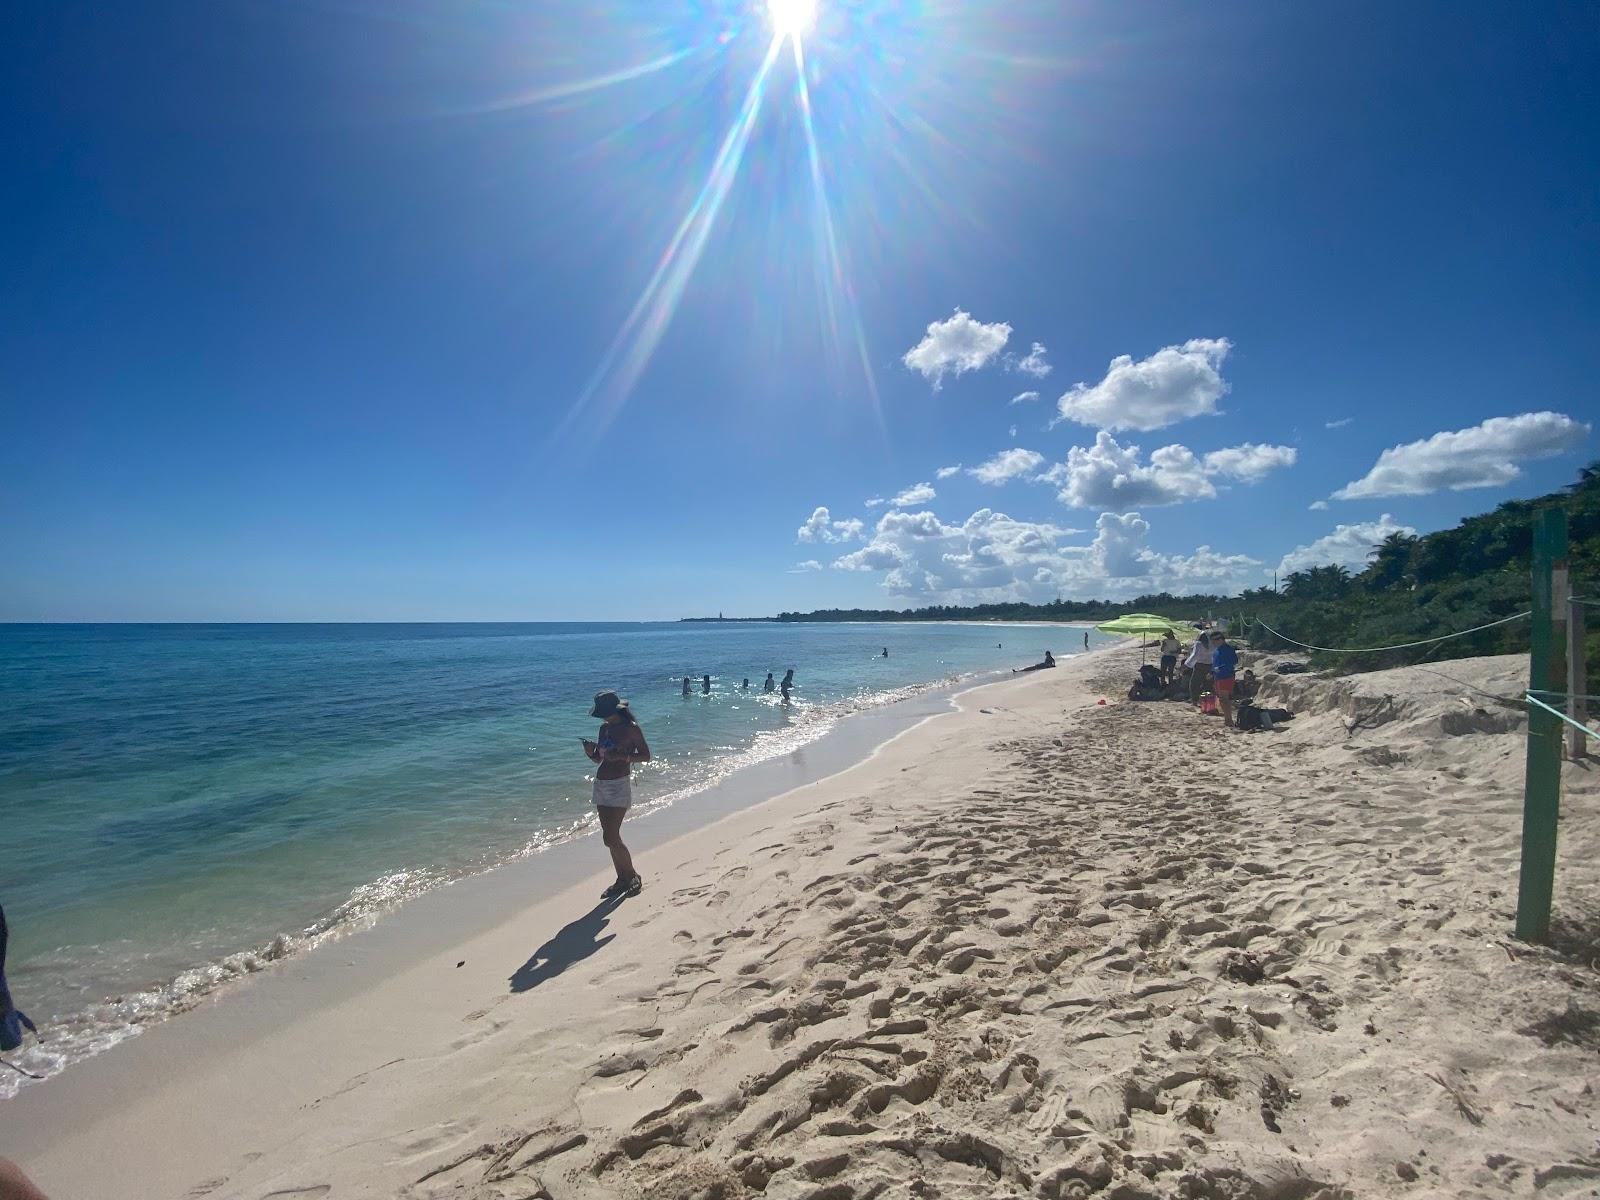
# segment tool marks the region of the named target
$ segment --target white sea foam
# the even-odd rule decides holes
[[[478,863],[452,870],[428,867],[392,872],[355,888],[346,900],[302,929],[280,933],[259,945],[196,965],[157,985],[109,998],[51,1022],[40,1040],[4,1060],[18,1069],[0,1071],[0,1099],[8,1098],[32,1081],[23,1072],[46,1078],[134,1036],[154,1024],[187,1011],[228,986],[347,933],[370,927],[403,903],[440,886],[570,842],[598,827],[591,812],[584,817],[544,830],[510,853],[486,853]],[[657,795],[649,795],[650,779],[641,780],[644,797],[636,806],[637,815],[659,811],[718,785],[739,770],[790,754],[819,740],[850,715],[879,708],[978,678],[953,674],[942,679],[890,689],[868,690],[822,705],[797,699],[790,704],[790,722],[781,728],[758,731],[749,745],[712,747],[713,757],[690,768],[688,782]],[[776,698],[752,691],[746,698],[754,704],[777,704]]]

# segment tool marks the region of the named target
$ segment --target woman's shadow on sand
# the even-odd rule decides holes
[[[529,959],[509,978],[512,993],[526,992],[559,975],[569,967],[591,956],[615,938],[615,933],[599,936],[609,922],[609,915],[623,902],[621,897],[604,900],[588,913],[568,924],[535,951]]]

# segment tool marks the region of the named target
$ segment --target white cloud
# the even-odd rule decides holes
[[[1344,427],[1352,423],[1353,418],[1347,417],[1341,419],[1325,422],[1325,429],[1331,430]]]
[[[822,565],[818,560],[805,560],[798,563],[792,568],[790,573],[802,573],[822,570]]]
[[[1354,571],[1364,568],[1368,563],[1372,550],[1393,532],[1415,535],[1416,529],[1395,522],[1390,514],[1383,514],[1377,521],[1337,526],[1333,532],[1306,545],[1298,546],[1285,555],[1278,567],[1278,574],[1283,575],[1317,566],[1342,564]]]
[[[1040,392],[1031,390],[1018,393],[1009,401],[1009,405],[1015,405],[1037,401],[1040,397]]]
[[[920,482],[905,489],[889,502],[891,507],[898,509],[912,507],[926,503],[936,498],[936,491],[928,482]]]
[[[1216,490],[1201,463],[1189,449],[1180,445],[1163,446],[1151,453],[1149,465],[1141,464],[1138,445],[1120,445],[1109,433],[1098,433],[1094,447],[1072,446],[1065,464],[1057,464],[1040,477],[1059,486],[1058,499],[1072,507],[1126,511],[1138,507],[1160,506],[1216,497]]]
[[[1324,500],[1318,500],[1311,503],[1308,507],[1310,511],[1325,511],[1329,509],[1329,504]]]
[[[1008,434],[1011,438],[1017,437],[1018,427],[1014,424],[1009,427]]]
[[[1058,499],[1072,507],[1125,510],[1216,498],[1215,478],[1224,477],[1254,484],[1272,470],[1293,464],[1297,454],[1293,448],[1249,443],[1208,453],[1202,461],[1189,448],[1175,443],[1152,451],[1147,465],[1140,461],[1140,446],[1119,444],[1110,433],[1100,432],[1093,447],[1072,446],[1064,464],[1056,464],[1037,478],[1058,486]]]
[[[881,507],[889,503],[887,498],[879,496],[868,499],[864,503],[864,507],[871,509]]]
[[[1022,448],[1012,448],[998,453],[983,463],[967,472],[986,485],[999,486],[1013,479],[1036,472],[1045,462],[1044,456],[1034,451]]]
[[[960,473],[962,469],[961,463],[955,465],[938,468],[935,473],[937,479],[942,480],[949,478]]]
[[[949,319],[929,323],[923,339],[902,357],[907,367],[920,373],[938,390],[946,373],[952,372],[957,375],[984,367],[1003,349],[1012,331],[1009,324],[1001,322],[986,324],[975,320],[959,307]]]
[[[1049,375],[1053,369],[1052,365],[1045,361],[1046,348],[1042,343],[1033,342],[1029,353],[1025,356],[1008,355],[1006,363],[1008,369],[1037,378],[1043,378]]]
[[[1543,411],[1489,419],[1476,426],[1456,431],[1441,432],[1423,440],[1391,447],[1383,452],[1367,475],[1334,492],[1333,497],[1342,500],[1405,495],[1421,495],[1439,491],[1501,486],[1517,478],[1521,472],[1517,462],[1550,457],[1575,448],[1588,437],[1590,426],[1558,413]]]
[[[1264,444],[1246,443],[1239,446],[1205,454],[1204,463],[1208,472],[1219,474],[1247,483],[1256,483],[1273,470],[1292,466],[1297,460],[1297,451],[1292,447]]]
[[[818,506],[810,517],[797,531],[797,540],[801,542],[830,544],[860,539],[864,533],[864,524],[860,519],[832,520],[830,510],[824,506]]]
[[[1097,520],[1094,540],[1088,544],[1062,544],[1079,531],[1041,522],[1022,521],[982,508],[960,524],[945,524],[932,512],[892,512],[881,518],[867,545],[834,561],[835,569],[882,573],[882,586],[893,596],[905,600],[971,603],[1009,599],[1044,601],[1058,596],[1122,596],[1163,589],[1230,593],[1255,581],[1262,563],[1245,555],[1220,555],[1204,545],[1190,555],[1161,554],[1148,547],[1149,523],[1137,513],[1104,513]]]
[[[1192,417],[1217,413],[1217,401],[1229,390],[1219,371],[1233,345],[1227,338],[1193,339],[1180,346],[1169,346],[1138,362],[1125,354],[1112,360],[1105,377],[1093,386],[1081,382],[1058,399],[1060,418],[1110,431],[1159,429]]]

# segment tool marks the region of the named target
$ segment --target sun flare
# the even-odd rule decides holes
[[[775,36],[798,38],[809,32],[815,24],[817,13],[817,0],[767,0],[769,18]]]

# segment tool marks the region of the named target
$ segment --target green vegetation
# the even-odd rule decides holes
[[[1277,593],[1263,586],[1233,597],[1148,595],[1123,603],[1058,601],[1042,605],[1010,603],[969,606],[933,606],[902,612],[858,609],[779,614],[779,621],[878,621],[893,620],[1104,621],[1129,612],[1155,612],[1184,621],[1224,615],[1246,628],[1252,648],[1308,659],[1314,666],[1359,671],[1426,661],[1527,651],[1528,623],[1519,621],[1446,642],[1407,650],[1354,654],[1309,654],[1268,632],[1261,623],[1299,641],[1338,647],[1380,646],[1425,639],[1491,622],[1528,609],[1530,593],[1531,522],[1538,511],[1557,506],[1568,511],[1571,573],[1575,589],[1600,596],[1600,462],[1584,467],[1578,481],[1563,491],[1528,501],[1511,501],[1451,528],[1416,537],[1395,533],[1374,549],[1369,566],[1355,574],[1341,566],[1323,566],[1290,574]],[[1600,610],[1592,609],[1589,656],[1600,656]]]

